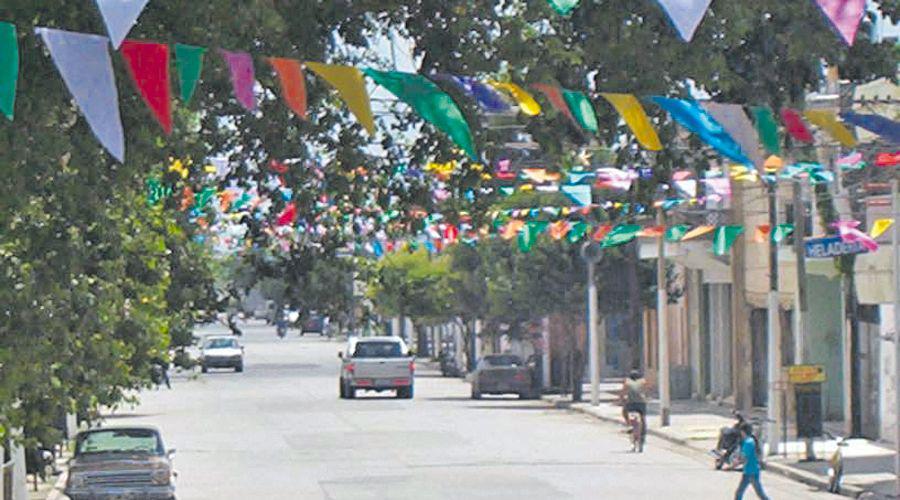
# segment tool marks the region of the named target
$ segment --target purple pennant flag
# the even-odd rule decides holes
[[[704,17],[710,5],[712,0],[657,0],[668,15],[672,23],[677,30],[684,41],[690,42]]]
[[[124,134],[119,108],[117,89],[108,47],[111,40],[102,36],[64,31],[46,28],[37,28],[36,33],[42,37],[58,70],[93,132],[104,147],[120,162],[124,162],[125,151]]]
[[[464,76],[458,76],[445,73],[438,73],[433,75],[433,79],[443,81],[449,82],[476,101],[479,106],[486,112],[491,113],[501,113],[509,111],[511,109],[509,105],[497,91],[473,78]]]
[[[887,140],[892,144],[900,144],[900,122],[895,121],[882,116],[876,115],[858,114],[854,112],[841,113],[842,119],[846,122],[869,131]]]
[[[235,96],[240,104],[249,111],[257,111],[257,102],[254,94],[255,74],[252,57],[247,52],[233,52],[222,49],[218,49],[220,53],[225,60],[229,67]]]
[[[817,5],[828,19],[844,41],[849,46],[853,46],[858,30],[859,26],[865,14],[866,8],[866,0],[815,0]]]

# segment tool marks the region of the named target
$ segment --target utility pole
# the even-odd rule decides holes
[[[794,234],[794,247],[796,258],[796,274],[797,278],[795,318],[795,332],[794,341],[795,345],[794,356],[794,364],[803,364],[805,358],[804,351],[807,324],[806,317],[808,306],[806,284],[805,247],[806,227],[806,210],[803,202],[801,181],[798,179],[793,182],[793,209],[795,229]]]
[[[660,408],[661,426],[665,427],[670,425],[670,409],[671,405],[669,356],[667,322],[668,293],[667,288],[667,269],[665,251],[665,237],[660,235],[658,243],[657,278],[658,297],[657,302],[657,327],[658,353]],[[657,226],[665,227],[666,219],[664,210],[661,206],[657,212]]]
[[[896,174],[892,182],[892,216],[894,220],[892,235],[893,273],[894,292],[893,297],[893,315],[895,358],[895,392],[896,402],[895,406],[896,432],[895,436],[897,453],[895,458],[896,492],[897,498],[900,498],[900,246],[900,225],[900,193],[898,193],[898,181]]]
[[[733,246],[731,257],[732,291],[732,350],[731,354],[732,362],[732,389],[736,410],[747,412],[752,408],[752,343],[749,321],[749,314],[746,298],[746,270],[745,266],[746,252],[744,242],[738,242]],[[732,183],[734,224],[745,224],[744,207],[744,189],[739,182]]]
[[[767,342],[768,346],[768,360],[767,367],[768,381],[767,406],[768,428],[766,434],[769,447],[767,452],[772,455],[778,454],[779,433],[780,429],[779,420],[781,416],[781,367],[782,362],[779,295],[778,291],[779,287],[778,245],[774,237],[778,221],[777,188],[777,180],[773,179],[768,187],[770,232],[769,237],[769,258],[770,262],[769,275]]]
[[[598,245],[588,242],[582,246],[581,254],[587,268],[587,298],[588,346],[591,387],[591,403],[594,407],[599,405],[600,363],[599,335],[598,326],[598,292],[595,280],[595,266],[601,260],[602,256]]]

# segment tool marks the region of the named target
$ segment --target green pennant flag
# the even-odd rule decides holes
[[[615,247],[626,244],[634,240],[642,229],[641,225],[618,225],[611,231],[606,236],[601,243],[601,248],[608,248]]]
[[[578,7],[580,0],[548,0],[549,5],[560,15],[567,15],[571,13],[574,9]]]
[[[206,208],[212,198],[215,196],[216,192],[215,188],[210,187],[206,187],[197,195],[196,199],[196,203],[195,207],[201,210]]]
[[[789,237],[794,231],[794,224],[778,224],[772,234],[772,241],[777,244],[780,243]]]
[[[17,40],[16,30],[14,25],[6,22],[0,22],[0,110],[9,120],[13,120],[17,84],[19,69],[19,54]]]
[[[394,71],[385,72],[368,68],[363,71],[379,85],[383,86],[398,98],[411,106],[423,118],[444,132],[474,161],[479,161],[470,128],[463,114],[452,98],[431,81],[422,76],[417,74]]]
[[[756,123],[757,130],[761,141],[768,152],[776,155],[781,153],[781,149],[780,140],[778,132],[778,126],[772,111],[766,107],[759,106],[752,108]]]
[[[728,254],[736,239],[742,234],[744,230],[743,226],[733,225],[729,226],[721,226],[716,229],[713,242],[713,250],[716,255],[721,256]]]
[[[590,228],[588,224],[582,221],[580,221],[572,225],[567,235],[567,240],[570,244],[574,244],[578,242],[583,239],[588,232]]]
[[[177,65],[180,81],[180,93],[182,102],[186,104],[190,101],[194,93],[202,71],[204,53],[208,50],[202,47],[180,44],[175,44],[175,52]]]
[[[530,231],[532,231],[535,236],[542,234],[547,230],[549,226],[549,222],[545,221],[530,221],[526,223],[526,227],[528,227]]]
[[[515,192],[515,188],[513,187],[503,186],[499,188],[500,194],[505,197],[512,196]]]
[[[586,95],[581,92],[562,89],[564,98],[572,113],[583,129],[595,133],[599,132],[599,127],[597,117],[595,111],[591,102]]]
[[[676,242],[681,241],[684,237],[690,230],[690,226],[681,224],[669,227],[666,232],[665,236],[667,241],[672,242]]]
[[[530,225],[526,225],[518,234],[518,246],[520,251],[524,253],[530,252],[537,238],[537,236],[529,226]]]

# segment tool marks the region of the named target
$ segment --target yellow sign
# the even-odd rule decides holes
[[[820,365],[794,365],[788,367],[788,378],[790,383],[795,384],[803,384],[820,383],[825,382],[826,379],[824,367]]]

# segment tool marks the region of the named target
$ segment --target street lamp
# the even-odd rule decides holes
[[[599,355],[599,334],[597,326],[598,318],[597,304],[598,300],[598,293],[596,284],[594,279],[595,267],[602,259],[602,248],[599,244],[588,241],[581,248],[581,257],[585,260],[587,271],[587,306],[589,349],[589,357],[591,384],[591,403],[594,407],[599,405],[600,362]]]

